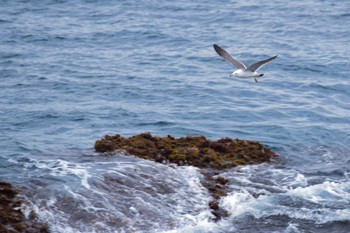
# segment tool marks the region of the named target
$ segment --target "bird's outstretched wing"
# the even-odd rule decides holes
[[[257,70],[265,64],[273,60],[278,56],[276,54],[276,56],[260,61],[253,64],[248,67],[247,70],[251,71],[253,72]]]
[[[235,59],[230,55],[223,49],[219,46],[215,44],[213,46],[215,50],[219,55],[232,64],[238,69],[246,69],[246,66],[242,63],[236,59]]]

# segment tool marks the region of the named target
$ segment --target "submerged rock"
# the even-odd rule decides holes
[[[22,211],[23,201],[17,198],[18,191],[13,188],[11,184],[0,181],[0,233],[18,233],[22,232],[31,233],[49,233],[48,227],[44,224],[40,223],[37,221],[35,213],[31,212],[27,219]]]
[[[229,215],[226,211],[220,208],[218,200],[222,197],[227,195],[227,189],[226,185],[229,181],[225,178],[218,175],[222,169],[231,168],[240,165],[253,164],[257,164],[269,161],[273,157],[278,156],[273,151],[256,141],[223,138],[216,141],[210,140],[203,136],[191,136],[176,138],[169,135],[165,137],[161,137],[153,136],[149,133],[144,133],[127,138],[125,138],[118,134],[112,136],[106,135],[103,139],[95,141],[95,150],[110,155],[115,151],[153,161],[163,163],[174,163],[180,166],[187,165],[191,165],[200,168],[205,178],[202,182],[203,186],[207,188],[214,199],[208,203],[216,220]]]

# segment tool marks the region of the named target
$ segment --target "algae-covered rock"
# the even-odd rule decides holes
[[[191,136],[176,138],[171,136],[161,137],[157,137],[153,136],[149,133],[143,133],[129,138],[125,138],[118,134],[113,136],[106,136],[102,139],[95,142],[95,150],[98,152],[110,152],[116,150],[122,150],[131,155],[158,162],[166,162],[175,163],[179,165],[192,165],[201,168],[214,168],[219,169],[230,168],[238,165],[249,164],[256,164],[268,161],[272,157],[276,155],[271,149],[267,148],[257,141],[241,140],[237,139],[225,138],[215,141],[210,140],[202,136]]]
[[[127,138],[125,138],[118,134],[113,136],[106,136],[102,139],[95,142],[95,150],[98,152],[112,152],[117,150],[124,153],[157,162],[166,163],[174,163],[178,165],[191,165],[201,168],[201,171],[205,178],[202,183],[212,196],[213,200],[208,203],[215,220],[228,216],[227,212],[219,206],[219,199],[227,194],[228,190],[226,185],[229,181],[225,178],[218,175],[220,170],[234,167],[239,165],[252,164],[257,164],[269,161],[271,158],[276,156],[275,152],[256,141],[243,140],[227,138],[223,138],[216,141],[209,140],[203,136],[191,136],[176,138],[169,135],[165,137],[159,137],[153,136],[149,133],[144,133]],[[104,153],[109,156],[112,153]]]
[[[39,223],[36,219],[35,213],[33,212],[30,214],[28,220],[24,215],[21,209],[23,202],[17,198],[18,191],[13,188],[11,184],[0,181],[0,233],[18,233],[22,232],[31,233],[47,233],[49,232],[48,228],[45,224]]]

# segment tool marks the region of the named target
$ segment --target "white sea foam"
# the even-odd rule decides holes
[[[346,204],[344,205],[350,204],[350,182],[344,182],[340,183],[334,182],[326,181],[323,183],[307,187],[299,187],[295,189],[289,191],[288,194],[300,197],[307,200],[320,204],[325,204],[333,202]]]
[[[136,158],[120,156],[116,159],[111,158],[109,163],[102,159],[96,161],[77,164],[60,159],[56,160],[33,160],[31,169],[38,169],[37,174],[50,180],[49,186],[43,188],[34,194],[32,207],[42,221],[49,223],[52,232],[150,232],[154,231],[163,232],[173,229],[202,229],[212,225],[211,219],[212,215],[208,205],[211,197],[199,181],[203,178],[198,169],[194,167],[173,167]],[[211,229],[216,228],[214,223]]]
[[[250,216],[252,216],[257,219],[265,219],[274,218],[274,216],[286,216],[286,219],[294,219],[295,222],[302,220],[313,222],[316,224],[325,224],[340,221],[350,221],[350,210],[348,207],[350,203],[350,182],[345,180],[335,181],[330,181],[326,180],[317,184],[311,185],[309,180],[313,177],[307,177],[296,170],[276,169],[272,167],[265,171],[267,165],[261,165],[257,166],[249,166],[238,170],[240,171],[231,175],[238,183],[230,185],[235,190],[221,200],[221,206],[227,210],[230,214],[232,221]],[[298,232],[296,225],[290,225],[285,232]],[[274,182],[265,181],[264,176],[274,180]],[[239,180],[243,177],[242,181]]]
[[[289,223],[287,227],[284,231],[284,233],[301,233],[301,232],[298,227],[299,227],[298,224],[293,223]]]
[[[34,166],[35,166],[40,169],[49,170],[49,174],[53,176],[65,177],[66,176],[73,175],[79,178],[83,187],[90,189],[90,184],[89,186],[88,180],[91,176],[88,171],[89,167],[80,165],[73,162],[69,162],[65,160],[59,159],[55,160],[43,160],[39,161],[33,160],[34,162]]]
[[[199,217],[195,219],[195,224],[189,224],[189,225],[170,230],[156,230],[155,233],[216,233],[225,232],[221,230],[220,230],[217,224],[212,221],[208,220],[207,216],[203,219],[202,217],[198,216]]]
[[[320,180],[292,169],[276,168],[272,165],[267,164],[241,167],[221,174],[230,180],[228,187],[231,191],[227,196],[221,199],[220,206],[229,212],[229,217],[216,222],[212,221],[212,215],[207,203],[212,199],[200,182],[203,178],[198,169],[193,167],[181,167],[164,165],[132,157],[118,156],[107,161],[103,158],[81,163],[69,162],[63,159],[51,160],[30,160],[28,169],[37,169],[35,173],[43,180],[48,179],[47,186],[42,187],[31,197],[32,207],[42,221],[49,223],[52,232],[118,232],[197,233],[236,232],[242,222],[252,217],[259,221],[278,221],[279,215],[291,220],[278,229],[271,229],[271,232],[299,232],[299,221],[308,221],[317,224],[325,224],[337,221],[349,221],[350,185],[344,173],[344,180]],[[30,212],[28,208],[26,212],[28,216]]]

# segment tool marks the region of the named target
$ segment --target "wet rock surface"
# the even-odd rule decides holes
[[[38,222],[35,213],[33,212],[29,214],[27,219],[22,211],[23,201],[17,197],[18,191],[13,188],[11,184],[0,181],[0,233],[18,233],[22,232],[29,233],[48,233],[49,231],[48,227],[44,224]]]
[[[195,166],[202,169],[201,171],[205,178],[202,182],[203,186],[207,188],[214,199],[208,204],[212,211],[216,221],[229,214],[219,206],[219,199],[227,194],[227,188],[226,184],[230,181],[219,175],[224,169],[232,168],[239,165],[256,164],[270,161],[271,158],[277,156],[275,152],[256,141],[223,138],[216,141],[210,140],[202,136],[191,136],[176,138],[169,135],[165,137],[161,137],[153,136],[149,133],[143,133],[127,138],[117,134],[113,136],[106,135],[103,139],[95,141],[95,151],[102,152],[106,155],[112,155],[116,153],[108,153],[118,151],[123,154],[130,155],[157,162],[164,163],[174,163],[180,166],[187,165]]]

